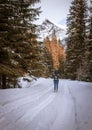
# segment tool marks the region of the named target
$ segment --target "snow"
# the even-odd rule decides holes
[[[46,39],[47,35],[51,40],[53,32],[54,29],[57,37],[57,39],[61,39],[62,40],[66,38],[66,28],[64,26],[57,24],[54,22],[50,20],[46,19],[45,20],[40,26],[39,25],[37,31],[39,32],[38,36],[39,35],[38,39],[39,41],[43,41],[45,37]]]
[[[46,78],[38,78],[37,81],[33,81],[33,83],[26,82],[21,79],[21,84],[22,86],[23,84],[23,88],[10,89],[0,90],[0,130],[92,130],[92,83],[85,82],[79,81],[74,81],[70,80],[60,79],[59,84],[59,91],[56,93],[54,93],[53,88],[53,80],[49,78],[45,79]]]
[[[31,86],[33,85],[31,84],[37,83],[35,81],[37,80],[36,77],[32,76],[24,75],[26,76],[18,78],[18,86],[21,88],[27,88]]]
[[[59,27],[65,31],[66,31],[66,26],[59,24],[55,23],[54,21],[50,20],[53,24]]]

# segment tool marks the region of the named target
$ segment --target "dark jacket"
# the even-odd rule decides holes
[[[54,74],[53,77],[54,80],[59,80],[59,74]]]

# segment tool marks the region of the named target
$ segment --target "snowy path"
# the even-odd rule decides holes
[[[53,81],[50,79],[39,79],[32,87],[28,88],[18,89],[14,89],[0,90],[0,130],[92,130],[92,83],[81,82],[68,80],[60,80],[59,85],[59,92],[54,94],[53,89]]]

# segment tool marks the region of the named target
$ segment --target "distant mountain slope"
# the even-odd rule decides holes
[[[62,26],[55,23],[47,19],[42,23],[42,24],[38,26],[37,33],[38,31],[39,39],[37,39],[42,41],[46,36],[49,36],[50,39],[52,36],[53,31],[55,30],[55,31],[57,38],[62,40],[65,39],[66,35],[66,29]]]

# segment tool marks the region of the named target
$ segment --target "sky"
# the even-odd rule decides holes
[[[66,18],[68,13],[69,13],[69,7],[72,1],[73,0],[41,0],[41,3],[38,5],[42,7],[41,8],[42,13],[41,13],[39,18],[38,23],[42,23],[45,19],[48,19],[58,24],[65,25]]]

